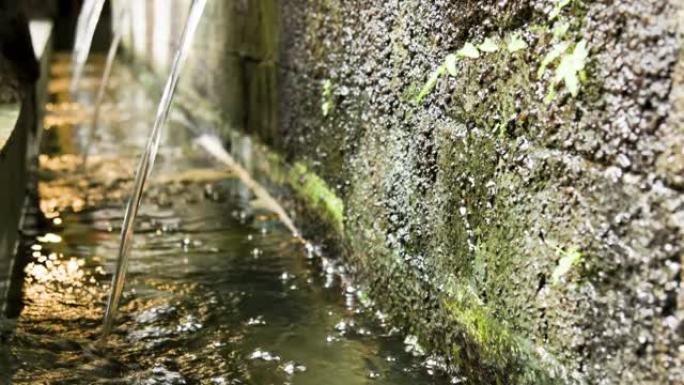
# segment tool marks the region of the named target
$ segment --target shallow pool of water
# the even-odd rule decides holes
[[[420,355],[420,349],[383,319],[352,286],[341,283],[343,268],[332,258],[324,258],[311,246],[292,236],[270,211],[264,209],[231,173],[213,163],[202,151],[192,148],[188,136],[176,127],[167,136],[141,209],[122,307],[112,335],[107,344],[98,345],[104,307],[115,262],[124,207],[132,184],[132,170],[149,129],[154,105],[123,66],[116,68],[108,104],[101,109],[104,120],[90,152],[88,168],[81,168],[81,155],[88,136],[87,122],[102,60],[87,66],[83,92],[75,103],[68,97],[68,56],[58,56],[52,67],[51,95],[40,162],[38,193],[41,216],[29,219],[23,232],[18,279],[22,284],[7,312],[13,317],[0,320],[0,384],[342,384],[422,384],[449,383],[438,373],[439,361]]]

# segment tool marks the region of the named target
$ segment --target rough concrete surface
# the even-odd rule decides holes
[[[182,89],[207,104],[191,108],[220,110],[223,121],[268,145],[289,164],[301,163],[321,178],[344,202],[342,237],[347,260],[381,310],[428,349],[445,357],[453,374],[472,384],[684,384],[684,297],[681,288],[684,230],[684,69],[680,1],[616,1],[420,1],[244,0],[211,3]],[[176,0],[172,14],[174,26],[180,21],[188,2]],[[138,59],[154,63],[149,50],[137,53]],[[147,37],[129,35],[129,48]],[[146,15],[149,39],[153,17]]]

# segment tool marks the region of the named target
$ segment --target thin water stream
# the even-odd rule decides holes
[[[105,0],[85,0],[80,13],[78,17],[74,43],[74,48],[72,53],[73,71],[73,75],[71,78],[70,89],[72,94],[78,91],[81,79],[83,75],[84,67],[90,53],[93,37],[104,6]]]
[[[156,116],[143,153],[137,168],[133,191],[128,202],[122,225],[120,246],[115,274],[113,278],[111,291],[108,301],[103,326],[102,339],[106,340],[111,330],[118,308],[125,281],[129,256],[133,240],[135,220],[140,206],[146,182],[151,173],[159,148],[162,133],[167,121],[171,104],[184,62],[187,57],[193,41],[194,35],[199,23],[206,4],[206,0],[193,0],[188,18],[181,36],[180,43],[174,58],[173,63],[158,106]]]
[[[124,209],[133,184],[132,171],[147,139],[154,105],[123,64],[112,70],[110,95],[102,106],[100,127],[92,148],[87,175],[80,166],[89,128],[92,107],[72,102],[69,92],[69,55],[57,55],[49,87],[51,95],[40,162],[40,208],[47,221],[27,221],[34,226],[24,229],[21,255],[25,260],[24,274],[14,277],[22,283],[20,302],[14,305],[16,318],[0,321],[0,384],[265,384],[334,385],[381,384],[412,385],[450,383],[438,373],[440,361],[424,355],[381,314],[363,304],[364,297],[355,288],[342,286],[343,267],[333,259],[325,259],[296,239],[273,211],[265,208],[242,180],[212,159],[205,150],[189,145],[194,141],[186,129],[176,124],[162,134],[159,155],[139,212],[128,280],[108,343],[98,347],[104,309],[116,264]],[[84,67],[84,79],[90,84],[98,81],[104,62],[100,56]],[[83,100],[93,100],[96,88],[83,89]]]
[[[83,152],[83,167],[87,168],[87,160],[90,153],[90,145],[95,138],[100,118],[100,110],[105,98],[110,79],[113,66],[119,46],[123,37],[124,31],[130,26],[130,9],[126,6],[122,6],[116,16],[119,22],[112,38],[106,58],[105,65],[98,88],[94,104],[94,108],[91,121],[90,131],[87,138],[88,142],[85,144]]]

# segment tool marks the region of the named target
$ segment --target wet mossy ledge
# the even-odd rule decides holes
[[[254,0],[210,3],[184,82],[179,103],[215,122],[216,132],[231,143],[252,142],[254,164],[272,161],[283,171],[268,170],[276,193],[283,182],[299,199],[289,207],[295,212],[313,211],[335,241],[374,305],[407,335],[407,348],[443,357],[454,379],[470,384],[684,384],[684,296],[681,291],[684,226],[684,122],[681,4],[673,0],[656,3],[647,0],[596,2],[573,0],[494,1],[472,2],[397,0],[355,2]],[[134,55],[140,62],[156,63],[152,49]],[[130,36],[141,47],[155,46],[150,36]],[[150,15],[138,15],[152,24]]]

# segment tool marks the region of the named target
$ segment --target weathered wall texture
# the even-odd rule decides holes
[[[220,109],[226,122],[269,145],[290,164],[302,164],[326,181],[344,202],[343,232],[348,259],[380,308],[424,345],[446,356],[454,369],[474,384],[586,383],[591,384],[684,384],[684,296],[680,288],[684,238],[684,68],[680,1],[590,1],[571,0],[423,1],[243,0],[211,1],[183,89],[205,104],[188,106],[195,111]],[[139,58],[158,63],[142,35],[130,34],[128,43]],[[482,44],[489,37],[493,43],[463,53],[447,67],[439,67],[467,43]],[[189,1],[174,1],[170,23],[178,27]],[[421,101],[416,97],[436,69],[442,74]],[[145,18],[151,37],[155,6],[149,5]],[[549,54],[566,44],[555,59]]]

